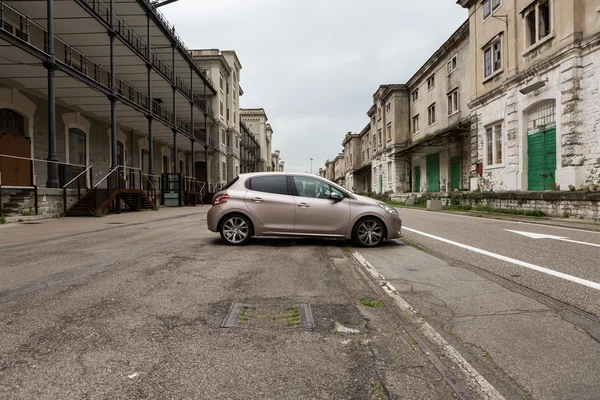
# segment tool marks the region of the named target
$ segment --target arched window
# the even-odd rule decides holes
[[[0,109],[0,130],[3,130],[18,133],[24,133],[24,119],[21,115],[14,111],[10,109]]]
[[[75,128],[72,128],[68,130],[69,136],[69,162],[73,164],[86,165],[87,163],[87,141],[85,133],[79,129]]]

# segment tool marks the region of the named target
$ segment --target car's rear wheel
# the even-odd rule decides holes
[[[385,227],[382,221],[376,218],[368,217],[361,220],[355,225],[353,237],[360,246],[365,247],[375,247],[382,243],[385,238]]]
[[[221,223],[220,228],[220,235],[225,242],[230,245],[245,245],[250,239],[252,230],[251,227],[251,223],[247,217],[235,214],[237,215],[226,216]]]

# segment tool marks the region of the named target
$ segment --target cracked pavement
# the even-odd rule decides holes
[[[455,396],[445,381],[385,307],[365,307],[359,299],[374,294],[357,273],[344,242],[332,241],[255,240],[245,248],[226,247],[206,227],[206,206],[107,216],[102,218],[52,219],[37,225],[13,224],[0,227],[0,399],[53,399],[74,398],[109,399],[151,398],[238,399],[387,399],[447,399]],[[220,327],[233,301],[267,306],[310,303],[315,323],[314,329],[226,329]],[[360,331],[356,334],[334,333],[335,322]]]
[[[567,398],[588,399],[597,398],[600,388],[597,373],[600,369],[600,319],[597,314],[598,302],[579,307],[585,299],[600,299],[593,289],[580,287],[570,282],[559,282],[550,277],[538,277],[537,273],[509,265],[503,265],[482,255],[468,254],[464,249],[454,249],[445,244],[405,231],[411,246],[398,242],[390,242],[379,249],[360,249],[360,254],[397,289],[400,295],[415,309],[416,313],[432,326],[506,398],[563,399]],[[482,234],[482,244],[498,242],[496,251],[513,243],[503,243],[490,228],[487,235],[478,232],[479,226],[490,222],[480,219],[460,219],[442,214],[401,209],[401,214],[406,226],[463,243],[473,244],[466,240],[468,235]],[[585,249],[582,258],[576,253],[582,249],[576,247],[555,261],[555,265],[563,265],[570,257],[572,270],[588,271],[587,276],[596,275],[597,263],[589,265],[579,261],[595,257],[596,249]],[[576,233],[580,239],[586,233],[569,232],[573,237]],[[532,253],[543,252],[539,247]],[[543,293],[556,294],[554,298]],[[586,241],[598,240],[594,236]]]

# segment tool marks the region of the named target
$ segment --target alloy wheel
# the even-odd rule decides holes
[[[382,241],[383,237],[383,229],[380,223],[375,220],[369,219],[361,223],[358,228],[357,233],[358,238],[361,244],[365,246],[374,246],[378,244]]]
[[[223,224],[222,231],[224,239],[233,244],[240,244],[244,242],[247,238],[250,231],[248,223],[244,219],[240,217],[231,217]]]

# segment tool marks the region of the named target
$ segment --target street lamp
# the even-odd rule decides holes
[[[313,158],[310,158],[310,172],[312,176],[313,171],[312,168],[312,164]]]

